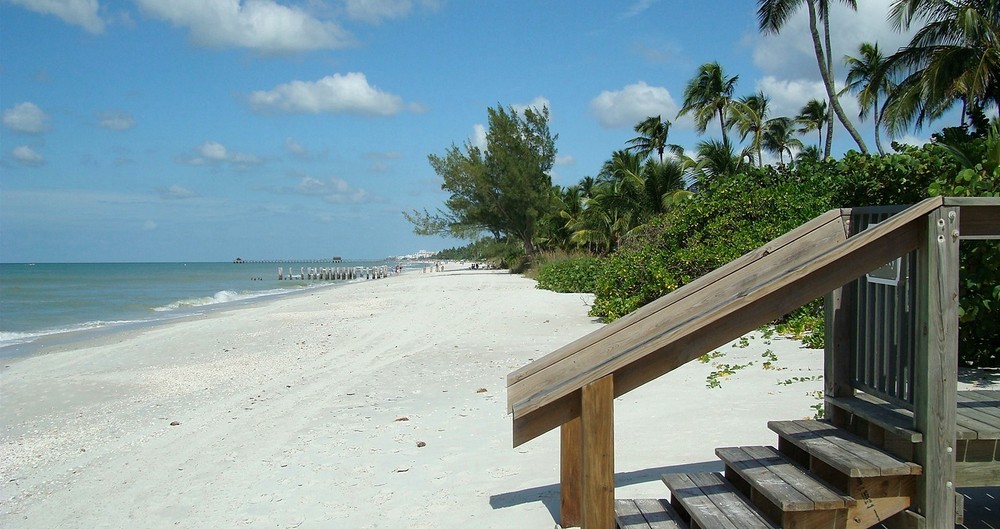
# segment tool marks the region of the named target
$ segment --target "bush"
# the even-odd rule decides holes
[[[581,292],[594,293],[596,285],[596,279],[601,268],[600,260],[595,257],[577,257],[551,261],[543,264],[539,267],[537,277],[538,283],[536,287],[564,293]]]
[[[613,320],[729,262],[809,220],[828,208],[829,198],[822,187],[807,187],[772,169],[751,169],[743,174],[717,178],[705,189],[652,222],[608,259],[598,284],[591,314]]]

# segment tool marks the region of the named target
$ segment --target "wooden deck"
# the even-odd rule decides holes
[[[1000,486],[1000,391],[971,390],[957,392],[956,426],[955,431],[956,487]],[[843,412],[853,414],[895,438],[900,445],[894,447],[904,457],[910,456],[904,446],[922,442],[924,437],[913,429],[913,412],[903,407],[859,392],[854,397],[842,398],[827,398],[828,402]],[[859,430],[870,428],[867,424],[860,424],[855,420],[854,433],[873,434]]]

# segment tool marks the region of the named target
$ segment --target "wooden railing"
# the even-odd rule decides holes
[[[916,356],[917,328],[918,257],[915,251],[900,257],[882,268],[883,273],[864,274],[844,287],[850,290],[851,303],[847,317],[851,323],[849,331],[852,335],[851,386],[912,410],[913,404],[914,365]],[[901,206],[856,208],[851,211],[849,232],[852,237],[906,209]]]
[[[851,346],[846,306],[850,303],[841,287],[897,258],[920,248],[917,315],[920,331],[913,368],[914,407],[920,432],[935,439],[922,445],[921,508],[940,521],[954,514],[954,494],[942,494],[954,479],[954,459],[948,439],[954,439],[954,411],[957,363],[958,243],[960,236],[975,238],[1000,235],[1000,199],[954,199],[932,197],[850,237],[850,210],[833,210],[640,309],[508,375],[508,409],[513,415],[513,440],[515,447],[561,426],[561,525],[579,525],[587,529],[613,528],[614,470],[613,399],[813,300],[829,293],[827,305],[832,306],[828,338],[826,393],[838,397],[854,391],[849,362]]]

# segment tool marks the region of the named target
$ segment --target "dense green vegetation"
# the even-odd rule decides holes
[[[465,153],[453,146],[444,157],[430,157],[452,195],[443,213],[410,215],[419,232],[446,231],[476,239],[486,232],[492,235],[441,257],[489,260],[519,270],[534,263],[540,288],[595,293],[592,314],[612,321],[832,208],[913,203],[929,196],[1000,196],[1000,48],[1000,6],[993,0],[928,1],[896,0],[888,13],[899,27],[921,25],[911,43],[886,58],[874,42],[861,45],[857,57],[845,57],[848,73],[844,93],[833,92],[828,2],[811,0],[758,0],[758,23],[763,32],[779,32],[790,14],[802,6],[808,10],[818,65],[828,92],[827,101],[809,100],[795,117],[773,116],[764,92],[737,97],[738,80],[714,62],[701,65],[685,88],[682,114],[692,115],[700,132],[722,134],[699,142],[692,151],[667,142],[671,121],[654,115],[635,125],[636,137],[623,141],[624,149],[614,150],[595,176],[568,187],[552,186],[547,174],[555,148],[547,127],[548,112],[490,110],[490,135],[512,141],[492,141],[486,153],[467,145]],[[997,242],[962,242],[960,338],[963,360],[970,364],[1000,366],[1000,337],[994,328],[1000,317],[1000,246]],[[913,126],[925,125],[953,107],[961,108],[961,123],[932,135],[932,141],[921,147],[893,143],[890,150],[883,146],[881,134],[891,138]],[[818,346],[822,335],[819,300],[785,318],[782,328]],[[871,153],[837,100],[848,92],[858,99],[863,117],[873,116],[876,153]],[[859,148],[836,159],[829,156],[835,118],[844,124]],[[505,193],[519,193],[514,203],[529,219],[504,219],[494,207]],[[500,147],[530,161],[530,168],[486,162],[489,158],[511,160]],[[508,170],[530,179],[502,177]],[[573,257],[553,258],[554,251]],[[521,130],[509,123],[531,125]]]

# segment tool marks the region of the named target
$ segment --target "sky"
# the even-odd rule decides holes
[[[764,90],[775,115],[794,116],[807,100],[824,97],[802,9],[778,36],[761,34],[756,27],[756,2],[745,0],[632,0],[616,2],[549,0],[0,0],[0,262],[228,261],[234,259],[376,258],[465,245],[468,241],[415,235],[401,212],[439,208],[448,197],[426,158],[456,145],[483,143],[488,107],[549,107],[558,151],[552,182],[567,187],[599,172],[602,163],[634,136],[633,126],[647,116],[659,115],[672,122],[668,140],[692,150],[699,140],[720,135],[710,124],[707,135],[699,138],[689,117],[677,117],[685,85],[701,64],[718,61],[728,75],[738,75],[737,96]],[[855,53],[861,41],[876,41],[889,53],[909,41],[886,23],[889,0],[864,0],[856,14],[834,2],[834,57]],[[837,153],[854,146],[842,129],[834,142]],[[918,144],[933,131],[924,129],[898,140]],[[871,123],[855,120],[873,149]],[[841,99],[850,116],[859,112],[852,97]]]

